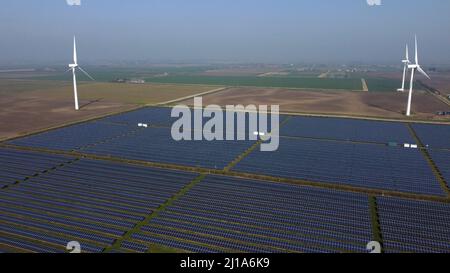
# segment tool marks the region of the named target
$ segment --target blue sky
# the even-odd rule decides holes
[[[420,52],[423,62],[434,63],[450,63],[450,0],[383,0],[383,6],[369,7],[365,0],[126,0],[82,0],[82,7],[69,7],[64,0],[2,0],[0,14],[0,61],[49,62],[68,61],[70,57],[72,36],[76,33],[79,44],[79,55],[86,63],[101,60],[151,60],[196,61],[279,62],[288,63],[307,62],[330,63],[358,62],[369,63],[395,63],[403,54],[405,42],[412,42],[414,33],[419,34]]]

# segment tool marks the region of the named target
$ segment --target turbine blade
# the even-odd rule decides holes
[[[92,77],[84,70],[79,66],[77,67],[88,77],[93,81],[94,81],[96,80]]]
[[[76,43],[76,39],[74,35],[74,52],[73,54],[74,64],[77,64],[77,54]]]
[[[418,71],[429,79],[431,79],[427,73],[419,66],[417,68]]]
[[[418,59],[418,49],[417,40],[417,36],[415,36],[415,62],[417,66],[419,64]]]

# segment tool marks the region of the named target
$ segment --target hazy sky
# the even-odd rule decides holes
[[[82,6],[68,6],[65,0],[2,0],[0,8],[0,64],[8,61],[49,62],[69,61],[71,54],[71,39],[76,33],[79,44],[79,61],[87,63],[99,60],[172,60],[176,61],[213,60],[252,62],[331,62],[394,63],[402,57],[405,43],[412,43],[414,33],[418,33],[421,59],[423,63],[450,63],[450,0],[383,0],[382,6],[369,6],[365,0],[82,0]]]

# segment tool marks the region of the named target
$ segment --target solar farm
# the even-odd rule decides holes
[[[79,241],[83,252],[104,253],[157,253],[161,252],[192,253],[367,253],[367,244],[372,241],[380,241],[383,252],[450,252],[450,126],[446,125],[287,115],[280,116],[279,149],[274,152],[260,152],[261,141],[173,141],[170,129],[174,120],[170,115],[171,107],[147,107],[137,110],[34,134],[0,143],[0,252],[66,252],[67,242]],[[148,123],[148,128],[139,127],[138,123]]]

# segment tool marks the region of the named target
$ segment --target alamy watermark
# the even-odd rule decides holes
[[[241,105],[227,105],[224,109],[217,105],[209,105],[203,108],[203,101],[201,97],[196,97],[194,100],[194,105],[193,109],[185,105],[178,105],[172,108],[171,115],[174,118],[178,118],[173,124],[171,130],[172,138],[177,141],[243,141],[248,140],[252,141],[261,140],[260,150],[265,152],[276,151],[279,146],[279,105],[270,105],[270,113],[268,105],[249,105],[245,106]],[[208,119],[205,123],[203,119]]]

